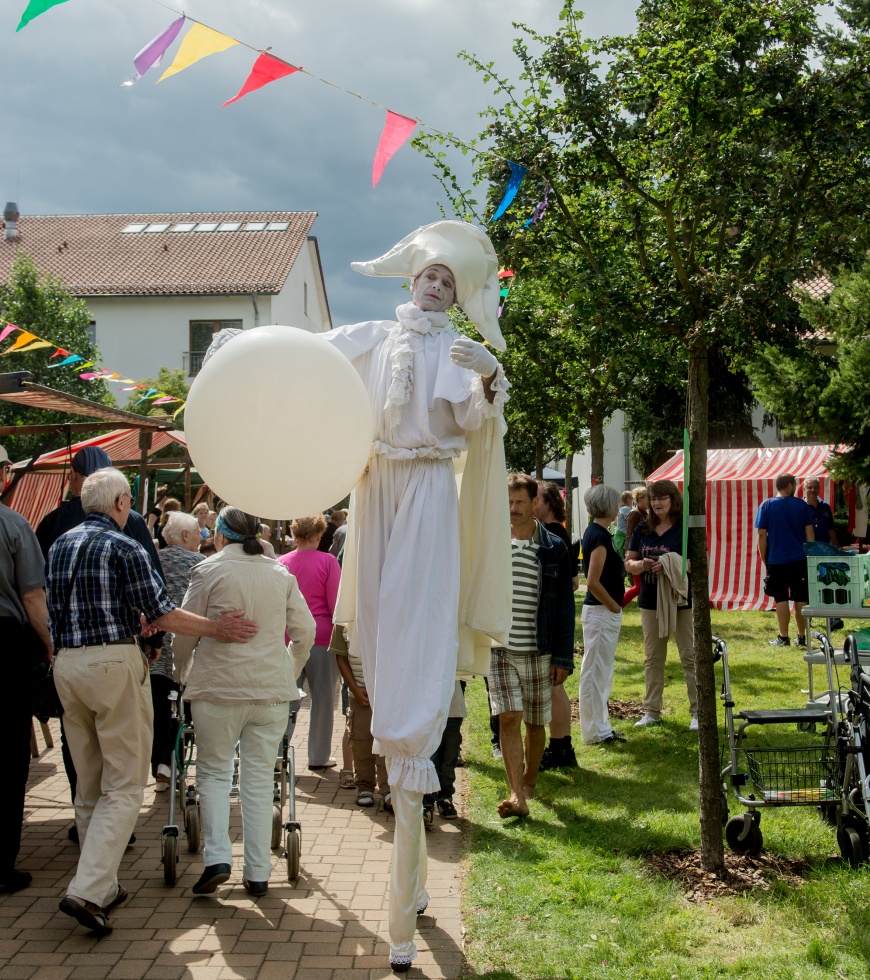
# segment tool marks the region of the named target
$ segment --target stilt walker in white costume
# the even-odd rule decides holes
[[[452,330],[446,311],[457,303],[490,346],[506,349],[497,321],[499,291],[497,258],[487,235],[473,224],[441,220],[416,230],[379,259],[351,266],[366,275],[411,277],[413,300],[398,307],[395,320],[346,325],[323,336],[352,360],[370,395],[376,434],[366,474],[353,493],[336,622],[350,624],[350,641],[360,652],[373,711],[372,728],[377,751],[386,756],[395,817],[390,903],[390,960],[394,970],[405,971],[417,954],[414,942],[416,916],[427,906],[425,837],[422,831],[422,796],[440,786],[430,757],[440,744],[459,666],[471,670],[474,654],[508,632],[510,612],[510,546],[503,443],[503,409],[509,385],[494,355],[483,345]]]

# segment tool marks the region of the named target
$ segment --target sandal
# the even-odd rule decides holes
[[[353,770],[347,769],[340,770],[339,787],[343,789],[354,789],[355,787],[354,775]]]
[[[106,914],[126,901],[129,896],[127,891],[124,887],[119,885],[118,891],[113,900],[102,907],[102,911]]]
[[[361,807],[368,808],[372,807],[374,804],[374,796],[372,792],[367,790],[363,790],[357,795],[356,804]]]
[[[112,932],[112,926],[108,924],[108,919],[104,911],[98,906],[92,903],[67,896],[59,904],[59,910],[76,919],[81,925],[99,935],[104,935]]]
[[[392,802],[391,791],[384,794],[382,801],[384,811],[390,814],[394,814],[394,810]]]

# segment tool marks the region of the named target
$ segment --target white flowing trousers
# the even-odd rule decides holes
[[[390,905],[391,961],[407,964],[417,956],[413,940],[418,906],[424,900],[426,880],[425,843],[422,830],[422,793],[438,791],[438,778],[430,759],[440,743],[454,689],[458,643],[458,617],[460,569],[458,503],[452,459],[415,458],[398,460],[375,454],[363,484],[356,490],[355,517],[358,536],[356,635],[372,707],[372,733],[387,764],[396,819],[393,850]]]
[[[615,664],[615,653],[622,623],[622,611],[615,614],[602,605],[584,605],[581,614],[584,650],[580,675],[579,712],[582,738],[585,744],[596,743],[608,737],[613,731],[608,712],[608,701],[612,689]]]

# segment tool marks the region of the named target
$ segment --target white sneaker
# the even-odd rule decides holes
[[[658,725],[662,724],[660,719],[652,716],[646,713],[639,721],[635,722],[634,726],[639,728]]]
[[[171,779],[171,769],[164,764],[160,764],[157,769],[155,791],[158,792],[165,792],[169,790]]]
[[[689,727],[689,731],[698,731],[699,726],[697,717],[693,716],[690,723]]]
[[[498,743],[493,743],[492,750],[493,760],[502,760],[503,756],[502,751]]]

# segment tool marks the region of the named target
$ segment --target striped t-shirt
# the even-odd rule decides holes
[[[536,521],[532,540],[512,540],[511,547],[512,573],[512,610],[511,625],[507,644],[510,651],[529,653],[537,652],[536,631],[539,567],[535,559],[536,553],[540,545],[540,524]]]

